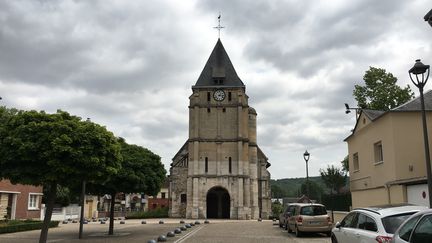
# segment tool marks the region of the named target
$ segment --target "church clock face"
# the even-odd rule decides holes
[[[224,100],[225,96],[225,92],[222,90],[216,90],[213,95],[213,96],[216,101],[220,101]]]

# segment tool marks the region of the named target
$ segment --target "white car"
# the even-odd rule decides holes
[[[408,218],[415,213],[427,209],[427,207],[406,205],[407,206],[391,206],[377,207],[359,208],[352,211],[339,223],[336,224],[332,231],[331,237],[332,243],[377,243],[390,243],[394,233],[399,226]]]
[[[415,243],[428,243],[432,242],[432,209],[428,209],[430,210],[421,211],[413,215],[402,224],[397,230],[394,234],[394,236],[391,242],[394,243],[406,243],[410,242]]]

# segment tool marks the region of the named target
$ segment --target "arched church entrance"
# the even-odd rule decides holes
[[[229,219],[230,217],[230,196],[227,190],[221,187],[214,187],[208,191],[206,199],[207,203],[207,218],[220,218]]]

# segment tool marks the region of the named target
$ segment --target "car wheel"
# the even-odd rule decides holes
[[[288,230],[287,224],[286,222],[283,226],[284,229],[287,230]]]
[[[282,225],[279,221],[279,227],[282,228]]]
[[[331,242],[334,243],[338,243],[337,239],[336,239],[335,235],[331,235]]]
[[[286,226],[288,233],[292,233],[292,231],[288,225],[288,223]]]
[[[326,233],[326,234],[329,238],[332,234],[332,232],[331,231],[327,232]]]
[[[296,237],[301,237],[302,236],[302,232],[299,230],[297,226],[295,228],[295,233]]]

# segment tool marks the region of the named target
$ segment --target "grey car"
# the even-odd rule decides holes
[[[428,243],[432,242],[432,209],[426,209],[428,210],[421,211],[413,215],[404,222],[396,231],[391,242],[396,243]]]

